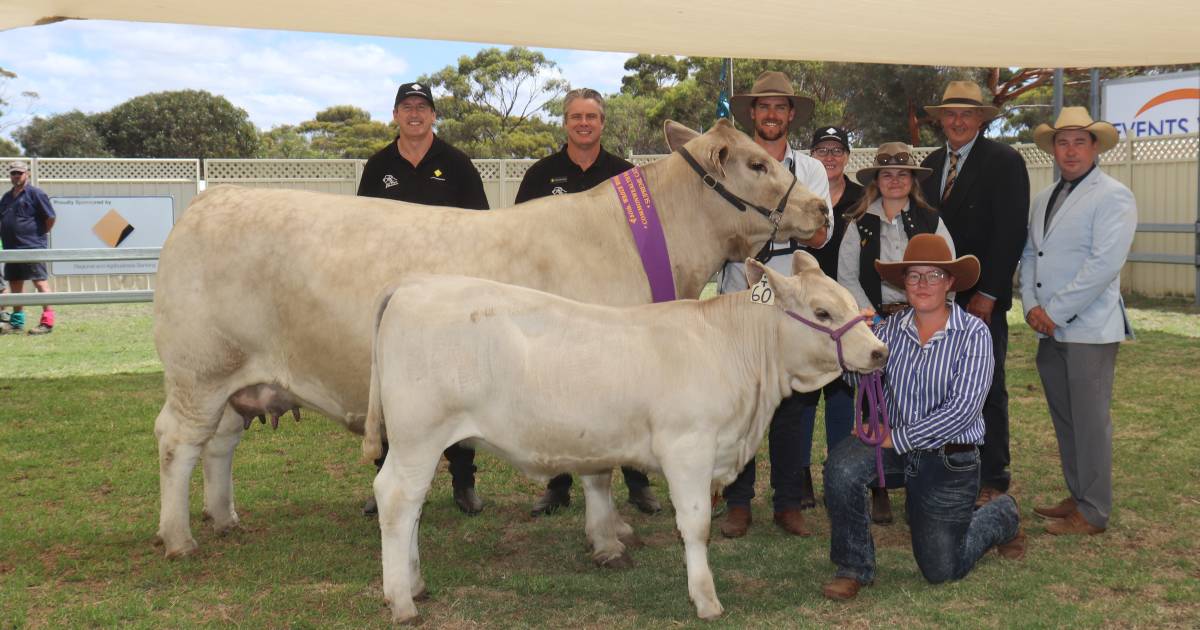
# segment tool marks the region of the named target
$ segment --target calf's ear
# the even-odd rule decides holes
[[[667,144],[672,153],[691,140],[700,135],[698,132],[672,120],[667,119],[664,123],[664,132]]]
[[[744,269],[746,276],[748,286],[752,287],[760,281],[766,271],[766,266],[753,258],[747,258],[745,262]]]
[[[792,264],[792,275],[800,275],[802,272],[814,270],[820,271],[820,267],[818,261],[810,253],[803,251],[797,251],[793,253]]]

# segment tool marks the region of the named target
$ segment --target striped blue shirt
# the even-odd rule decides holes
[[[935,449],[949,443],[981,444],[984,436],[983,405],[991,384],[995,361],[990,333],[985,323],[951,302],[951,312],[944,329],[936,332],[923,347],[920,343],[911,308],[876,325],[874,332],[888,346],[889,355],[884,374],[884,389],[894,446],[898,454],[918,449]]]

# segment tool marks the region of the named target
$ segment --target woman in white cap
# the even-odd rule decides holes
[[[879,145],[873,165],[859,170],[855,176],[866,188],[858,204],[847,216],[850,221],[840,245],[837,273],[838,282],[850,291],[861,308],[874,310],[880,317],[887,317],[909,307],[903,290],[883,283],[873,266],[875,260],[895,262],[900,260],[910,239],[918,234],[933,233],[944,238],[953,254],[954,246],[949,232],[935,210],[925,201],[917,181],[927,178],[933,171],[920,167],[909,145],[902,142],[890,142]],[[894,522],[886,489],[872,488],[872,520],[879,525]]]
[[[990,387],[994,363],[990,332],[984,323],[947,298],[950,292],[969,289],[979,280],[979,259],[970,255],[955,259],[946,240],[931,234],[914,234],[899,262],[874,261],[873,268],[884,281],[903,294],[910,306],[875,326],[875,334],[888,345],[889,355],[884,371],[882,406],[886,408],[889,428],[882,443],[883,473],[889,485],[903,480],[906,487],[906,512],[911,529],[913,553],[923,577],[932,584],[964,578],[987,551],[995,547],[1004,558],[1022,558],[1026,547],[1015,499],[1006,494],[974,510],[980,479],[978,446],[984,439],[983,403]],[[878,480],[876,449],[856,439],[846,439],[833,448],[824,471],[825,498],[831,524],[831,559],[837,567],[835,578],[823,586],[822,593],[832,600],[854,599],[861,587],[874,582],[876,570],[874,548],[863,489]]]

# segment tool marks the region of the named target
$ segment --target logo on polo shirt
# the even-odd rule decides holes
[[[390,188],[399,185],[399,183],[396,177],[390,174],[388,174],[383,177],[383,183],[385,188]]]
[[[434,168],[433,175],[430,179],[436,181],[446,181],[444,177],[442,177],[443,173],[439,168]]]
[[[825,133],[828,134],[836,134],[836,129],[831,127],[831,128],[826,129]]]
[[[556,195],[560,195],[568,193],[564,188],[560,186],[556,186],[551,190],[551,194]]]

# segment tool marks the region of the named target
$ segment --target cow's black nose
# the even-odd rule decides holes
[[[886,351],[876,350],[871,352],[871,357],[872,361],[876,364],[882,364],[886,359],[887,355]]]

